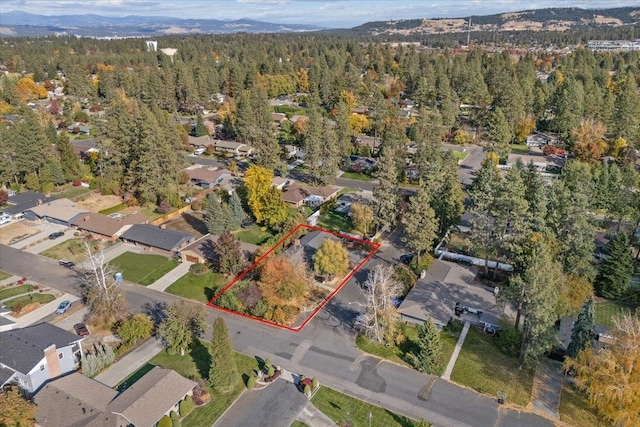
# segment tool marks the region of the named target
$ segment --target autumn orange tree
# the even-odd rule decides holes
[[[615,327],[611,330],[612,342],[608,346],[599,348],[588,348],[579,352],[575,359],[568,358],[565,362],[565,368],[575,370],[577,386],[587,393],[589,404],[597,409],[602,416],[612,421],[614,425],[624,427],[636,426],[640,416],[640,368],[638,364],[640,360],[640,317],[631,314],[627,314],[614,320]]]
[[[308,291],[308,287],[309,275],[304,262],[297,262],[287,258],[283,255],[276,255],[266,259],[263,263],[260,273],[260,277],[257,283],[263,297],[269,308],[265,314],[266,319],[282,323],[287,323],[292,314],[296,314],[300,310],[295,308],[303,305]]]

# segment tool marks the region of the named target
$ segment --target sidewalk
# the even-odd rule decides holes
[[[442,379],[449,380],[457,359],[461,350],[463,344],[467,334],[470,328],[470,322],[465,322],[463,329],[460,335],[453,352],[451,357],[446,368],[445,372],[442,377]]]
[[[122,381],[145,364],[160,351],[164,349],[162,343],[154,338],[152,338],[125,356],[95,377],[94,379],[110,387],[114,388]]]
[[[534,377],[532,393],[533,410],[554,418],[559,420],[559,408],[564,376],[561,362],[549,360],[543,360],[538,365]]]
[[[31,312],[17,318],[10,315],[4,316],[15,323],[14,328],[22,328],[38,322],[49,315],[54,313],[59,304],[64,300],[68,300],[72,302],[76,301],[80,298],[70,294],[66,293],[60,297]]]
[[[64,236],[52,240],[48,238],[48,234],[46,240],[45,240],[32,246],[28,248],[24,249],[24,251],[29,253],[38,254],[46,250],[64,242],[76,238],[74,235],[74,230],[66,230]]]
[[[176,281],[183,276],[188,273],[190,268],[193,263],[187,262],[182,262],[176,267],[147,287],[159,291],[163,291],[172,284]]]
[[[306,424],[310,427],[336,427],[336,424],[326,415],[320,411],[309,401],[300,413],[296,419]]]

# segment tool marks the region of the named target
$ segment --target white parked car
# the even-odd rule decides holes
[[[2,214],[4,215],[0,215],[0,225],[6,224],[11,222],[12,221],[11,216],[7,214]]]
[[[200,155],[205,153],[206,151],[206,147],[202,146],[199,147],[194,150],[194,155]]]

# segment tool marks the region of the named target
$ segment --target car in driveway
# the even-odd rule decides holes
[[[201,146],[195,149],[193,154],[197,156],[201,155],[205,153],[207,149],[205,146]]]
[[[408,265],[410,265],[413,260],[414,256],[413,254],[409,253],[402,255],[399,259],[401,263]]]
[[[72,303],[68,300],[66,300],[61,302],[55,312],[57,314],[64,314],[69,308],[71,304]]]
[[[48,237],[50,240],[53,240],[58,238],[64,236],[64,232],[60,231],[55,232],[51,233]]]
[[[76,334],[82,337],[89,335],[90,333],[86,324],[81,322],[82,323],[78,323],[74,324],[74,330]]]
[[[67,268],[72,269],[75,267],[75,263],[67,259],[63,259],[59,260],[59,265]]]

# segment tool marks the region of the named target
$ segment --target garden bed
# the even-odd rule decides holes
[[[306,324],[373,254],[379,248],[378,244],[360,240],[349,236],[337,234],[326,230],[301,224],[281,240],[213,297],[208,305],[213,307],[272,325],[299,332]],[[327,239],[339,242],[349,264],[342,274],[335,275],[341,278],[335,287],[316,281],[310,272],[313,255],[325,244]]]

